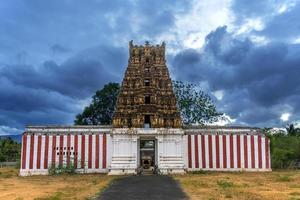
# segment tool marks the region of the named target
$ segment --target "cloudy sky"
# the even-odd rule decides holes
[[[201,1],[197,0],[153,0],[149,1],[129,0],[92,0],[88,1],[56,0],[47,1],[35,0],[11,0],[0,2],[0,135],[21,133],[26,124],[72,124],[76,114],[81,112],[84,106],[88,104],[93,93],[109,81],[121,82],[127,63],[128,51],[128,42],[134,39],[134,43],[143,44],[147,39],[152,43],[167,42],[167,62],[173,79],[200,83],[203,90],[210,94],[215,102],[219,111],[226,113],[233,124],[256,126],[275,126],[279,127],[291,122],[300,120],[300,2],[295,0],[205,0]]]

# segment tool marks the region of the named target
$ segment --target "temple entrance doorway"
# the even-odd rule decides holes
[[[140,165],[143,169],[148,170],[148,169],[151,170],[153,169],[156,163],[156,140],[154,139],[140,139],[139,147],[140,151]]]

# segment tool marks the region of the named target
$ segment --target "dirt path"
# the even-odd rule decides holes
[[[104,191],[99,199],[102,200],[111,200],[115,199],[132,200],[141,200],[139,199],[146,200],[163,200],[167,199],[178,200],[188,199],[184,193],[181,189],[179,185],[172,177],[166,176],[157,176],[151,175],[149,176],[132,176],[121,178],[117,180],[109,187]]]

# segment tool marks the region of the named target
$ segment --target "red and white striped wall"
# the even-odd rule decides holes
[[[50,167],[67,166],[73,166],[77,172],[94,173],[103,173],[107,172],[109,159],[108,146],[110,138],[108,133],[106,132],[75,133],[65,133],[61,134],[53,133],[24,133],[23,135],[22,141],[21,164],[20,175],[26,176],[27,175],[48,174],[48,170]]]
[[[223,133],[219,134],[205,133],[186,134],[187,150],[187,158],[186,160],[188,171],[201,170],[224,171],[271,171],[270,160],[270,143],[268,138],[263,135],[259,134],[235,133]]]

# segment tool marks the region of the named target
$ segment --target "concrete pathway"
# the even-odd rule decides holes
[[[172,177],[166,176],[160,176],[151,175],[147,176],[133,176],[123,177],[117,180],[103,192],[99,199],[102,200],[169,200],[167,199],[175,200],[179,200],[188,199],[176,181]]]

